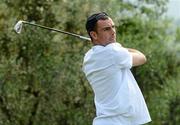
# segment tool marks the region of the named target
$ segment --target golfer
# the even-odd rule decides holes
[[[93,90],[95,95],[94,100],[96,108],[96,116],[93,121],[93,125],[137,125],[144,124],[151,121],[151,119],[145,102],[142,94],[135,79],[130,70],[134,66],[138,66],[143,64],[146,62],[146,58],[144,54],[139,51],[134,49],[130,49],[123,47],[120,43],[116,42],[116,32],[114,23],[110,17],[106,13],[102,12],[98,13],[92,15],[87,19],[86,26],[87,31],[92,41],[93,46],[85,55],[83,63],[83,70]]]

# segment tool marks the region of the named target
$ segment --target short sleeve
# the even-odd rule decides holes
[[[113,50],[114,61],[115,65],[117,65],[121,68],[129,68],[129,70],[132,66],[132,56],[129,51],[125,48],[118,46],[116,46],[111,49],[113,49],[112,52]]]

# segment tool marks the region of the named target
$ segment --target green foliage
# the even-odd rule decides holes
[[[94,12],[105,11],[110,14],[117,25],[118,40],[123,46],[135,48],[142,51],[147,55],[148,63],[141,67],[133,68],[132,71],[140,86],[147,102],[153,121],[149,124],[156,125],[176,125],[179,121],[179,100],[180,96],[179,89],[179,73],[180,69],[179,46],[179,41],[180,35],[178,27],[175,34],[170,32],[170,22],[161,18],[166,9],[166,0],[141,0],[136,3],[124,2],[121,0],[90,0],[81,0],[77,1],[63,0],[26,0],[28,1],[18,0],[14,1],[8,0],[0,1],[0,29],[3,29],[0,33],[0,125],[81,125],[91,125],[93,117],[95,116],[95,108],[93,104],[93,93],[84,75],[81,70],[84,53],[91,47],[91,44],[69,36],[48,31],[26,25],[23,28],[22,34],[18,35],[14,33],[12,29],[17,20],[21,19],[38,23],[43,25],[62,29],[67,31],[85,35],[86,33],[84,26],[87,16]]]

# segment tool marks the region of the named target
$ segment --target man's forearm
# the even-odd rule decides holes
[[[132,52],[142,54],[141,52],[135,49],[129,48],[127,48],[129,52]],[[144,54],[143,53],[143,55],[144,55]]]
[[[138,66],[144,64],[146,62],[146,58],[144,54],[138,50],[130,48],[127,48],[127,49],[131,54],[133,58],[133,66]]]

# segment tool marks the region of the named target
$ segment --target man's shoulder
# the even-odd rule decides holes
[[[108,44],[107,46],[102,46],[98,45],[94,46],[89,50],[87,51],[84,58],[89,58],[87,59],[94,58],[92,59],[97,58],[107,58],[105,59],[112,58],[114,55],[115,57],[118,56],[119,58],[119,55],[122,55],[123,57],[124,53],[127,53],[127,50],[126,49],[122,47],[120,43],[115,42],[115,43]]]
[[[120,45],[122,44],[115,42],[117,43],[115,43],[110,46],[109,46],[111,50],[111,52],[115,55],[120,55],[118,54],[123,55],[129,52],[128,51],[126,48],[125,48]]]

